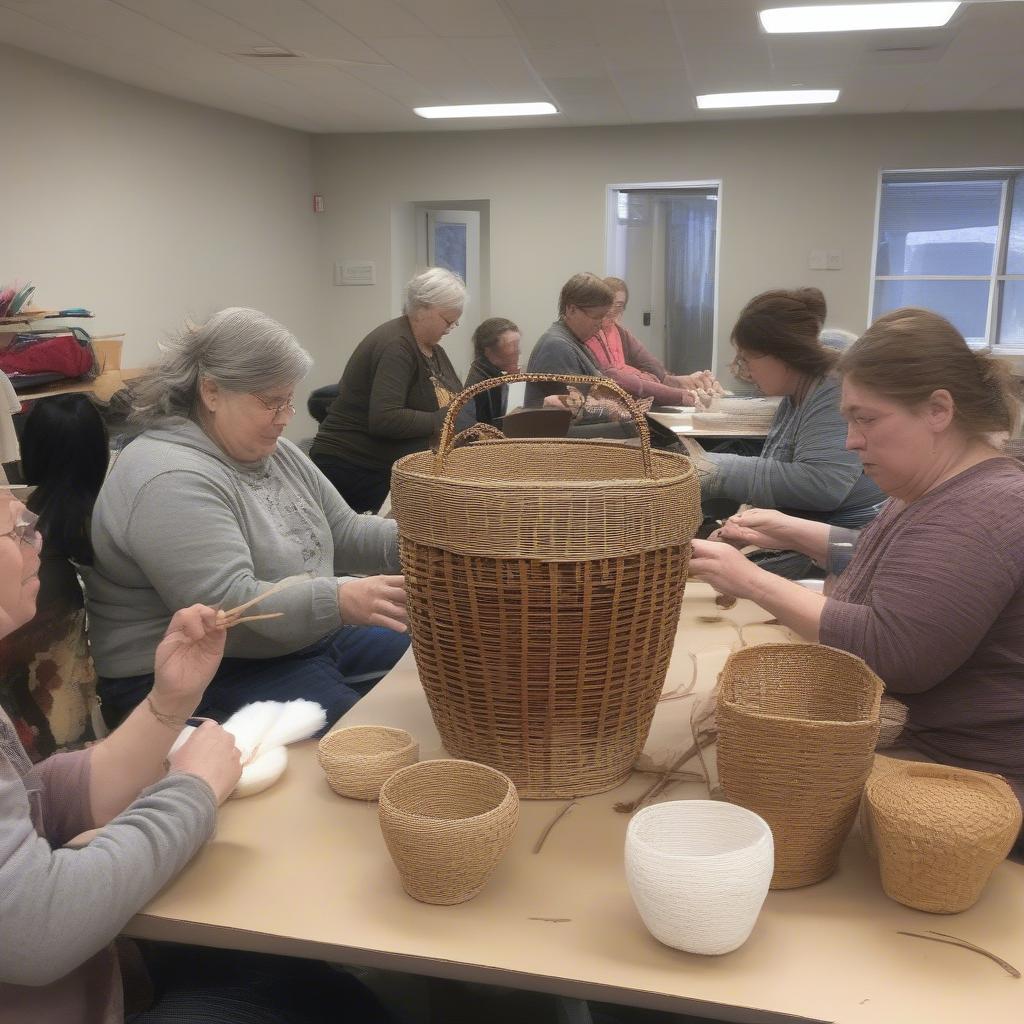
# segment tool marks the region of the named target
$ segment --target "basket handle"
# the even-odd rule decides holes
[[[506,440],[506,435],[499,429],[491,424],[479,422],[469,427],[456,434],[452,441],[453,448],[463,441],[467,442],[474,439],[487,439]]]
[[[454,444],[455,421],[464,405],[477,395],[498,386],[514,383],[556,383],[603,387],[612,392],[622,401],[632,416],[640,438],[640,449],[645,478],[653,479],[654,475],[651,451],[650,431],[643,413],[633,398],[613,380],[607,378],[578,375],[532,373],[526,372],[485,379],[461,391],[449,404],[442,428],[435,458],[435,472],[443,474],[445,462]]]

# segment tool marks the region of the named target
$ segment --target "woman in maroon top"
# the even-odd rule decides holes
[[[842,358],[843,411],[849,425],[847,447],[857,452],[867,473],[892,499],[861,535],[755,509],[732,518],[717,535],[725,543],[695,541],[690,571],[723,592],[754,600],[803,637],[859,655],[881,676],[888,691],[907,707],[907,722],[898,742],[926,759],[1004,775],[1024,801],[1024,465],[1004,454],[995,435],[1015,432],[1020,411],[1002,366],[985,353],[973,352],[953,326],[934,312],[904,308],[881,317]],[[800,549],[833,570],[837,545],[853,553],[827,597],[760,569],[735,548],[750,544]]]

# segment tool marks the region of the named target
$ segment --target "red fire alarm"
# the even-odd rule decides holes
[[[322,194],[316,193],[313,196],[313,213],[324,213],[324,203]]]

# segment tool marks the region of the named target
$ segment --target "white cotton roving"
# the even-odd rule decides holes
[[[243,768],[240,780],[232,794],[233,798],[253,795],[270,787],[281,777],[287,765],[286,745],[311,737],[326,725],[326,712],[317,702],[300,699],[286,702],[266,701],[255,702],[240,709],[223,724],[223,728],[233,736],[242,758]],[[181,733],[170,750],[173,755],[188,738],[196,727],[187,726]]]

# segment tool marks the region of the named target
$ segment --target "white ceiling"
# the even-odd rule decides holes
[[[712,120],[734,117],[952,110],[1024,109],[1024,3],[972,0],[941,30],[769,36],[760,31],[757,9],[796,4],[796,0],[203,0],[0,0],[0,40],[139,87],[298,129],[325,132],[476,129],[534,124],[571,126]],[[695,110],[694,94],[793,87],[842,89],[835,106],[733,112]],[[411,113],[414,105],[551,100],[561,113],[547,118],[426,121]],[[281,47],[300,55],[290,59],[241,57],[256,47]]]

